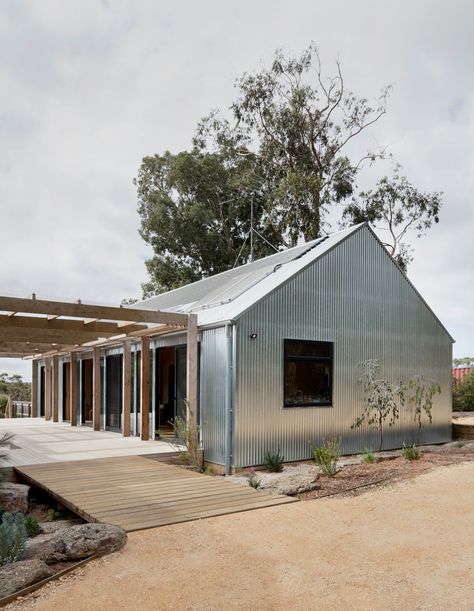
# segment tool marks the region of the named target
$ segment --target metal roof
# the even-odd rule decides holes
[[[352,227],[266,257],[153,297],[133,305],[133,308],[190,313],[197,313],[199,325],[207,325],[234,319],[295,274],[366,224],[363,223]]]

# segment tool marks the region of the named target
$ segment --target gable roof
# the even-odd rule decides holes
[[[275,289],[292,276],[367,224],[363,223],[266,257],[153,297],[132,305],[137,308],[197,314],[199,326],[214,324],[235,319],[250,307]]]

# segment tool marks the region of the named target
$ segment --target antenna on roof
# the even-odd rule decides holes
[[[253,254],[253,238],[254,226],[253,228],[254,220],[254,214],[253,199],[251,199],[251,213],[250,234],[250,262],[253,262],[254,259]]]

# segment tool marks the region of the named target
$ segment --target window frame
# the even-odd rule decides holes
[[[333,387],[334,365],[334,342],[328,341],[287,338],[283,338],[283,345],[283,409],[305,408],[322,407],[333,407]],[[330,363],[329,390],[329,401],[323,403],[319,402],[297,403],[287,404],[285,392],[286,392],[286,366],[288,362],[313,362]],[[329,348],[329,356],[325,357],[313,356],[288,356],[288,346],[289,342],[294,342],[302,344],[326,344]]]

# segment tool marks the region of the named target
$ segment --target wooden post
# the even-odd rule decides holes
[[[198,397],[197,393],[198,385],[198,338],[197,315],[191,313],[188,318],[187,339],[187,381],[186,395],[187,401],[187,419],[188,427],[196,440],[197,438],[197,413]]]
[[[149,422],[150,400],[150,375],[151,371],[150,362],[150,339],[146,336],[141,336],[141,393],[140,397],[141,401],[141,440],[149,440]]]
[[[32,362],[32,374],[31,397],[31,416],[36,418],[39,414],[38,403],[38,362],[34,360]]]
[[[123,436],[126,437],[130,436],[130,417],[131,409],[132,391],[131,360],[131,340],[125,340],[123,348],[123,374],[122,379],[123,383],[122,398],[122,428]]]
[[[69,381],[70,385],[69,394],[70,407],[69,405],[70,418],[70,422],[71,426],[77,426],[78,398],[78,379],[77,356],[77,352],[71,352],[70,357],[70,368]]]
[[[47,357],[45,361],[45,393],[44,391],[45,397],[44,401],[45,403],[45,420],[51,420],[51,412],[52,396],[51,389],[51,358]]]
[[[6,409],[6,418],[12,418],[13,416],[13,407],[11,395],[8,395]]]
[[[59,361],[59,357],[56,353],[52,358],[52,399],[53,397],[52,406],[52,416],[53,422],[59,422]]]
[[[100,431],[100,417],[101,395],[101,379],[100,356],[100,347],[97,346],[93,348],[93,420],[93,431]]]

